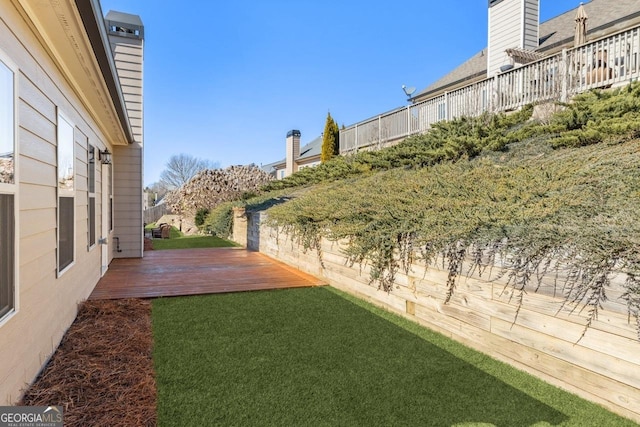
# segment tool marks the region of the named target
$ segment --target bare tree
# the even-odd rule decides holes
[[[187,154],[182,153],[178,155],[173,155],[166,164],[166,169],[160,174],[160,184],[168,190],[174,190],[180,187],[191,179],[195,175],[199,172],[206,169],[214,169],[219,167],[219,163],[214,163],[210,161],[196,158]]]
[[[160,200],[168,193],[168,189],[165,186],[160,180],[149,185],[144,189],[146,194],[147,194],[149,206],[155,206],[156,202]]]

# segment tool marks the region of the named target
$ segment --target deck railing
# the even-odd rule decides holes
[[[477,116],[487,111],[496,112],[513,110],[532,103],[568,100],[571,96],[591,89],[607,87],[636,80],[640,77],[640,26],[638,26],[575,48],[566,49],[559,53],[537,61],[502,73],[492,77],[418,103],[393,110],[352,125],[340,131],[340,154],[354,153],[361,149],[376,149],[403,139],[408,136],[428,131],[434,123],[466,116]]]

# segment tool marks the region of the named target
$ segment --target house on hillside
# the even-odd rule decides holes
[[[143,251],[142,203],[143,129],[142,73],[144,29],[139,16],[113,12],[104,17],[99,0],[18,0],[0,2],[0,191],[0,358],[0,405],[15,404],[52,354],[77,314],[77,304],[88,297],[114,257],[142,257]]]
[[[303,168],[316,166],[321,163],[322,136],[318,137],[302,147],[300,147],[300,142],[301,132],[298,130],[292,130],[287,133],[286,140],[286,157],[279,161],[262,166],[262,169],[277,179],[281,179],[292,174]]]
[[[340,154],[348,154],[363,149],[374,149],[395,144],[410,135],[427,132],[435,122],[467,116],[476,116],[483,113],[514,110],[529,104],[568,100],[571,96],[588,90],[626,84],[640,78],[640,2],[636,0],[593,0],[584,4],[576,4],[576,8],[539,24],[539,0],[488,0],[488,43],[487,47],[413,97],[410,105],[398,108],[367,119],[340,130]]]
[[[539,0],[489,0],[489,43],[487,47],[441,78],[411,98],[414,104],[483,80],[499,73],[501,68],[506,70],[542,59],[575,46],[577,18],[582,15],[586,21],[585,38],[582,44],[640,25],[640,2],[636,0],[592,0],[586,4],[577,3],[575,8],[538,25],[539,19]],[[533,43],[525,38],[526,33],[532,35]],[[500,38],[503,34],[509,34],[506,41]]]

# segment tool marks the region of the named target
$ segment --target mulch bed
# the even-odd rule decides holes
[[[26,392],[20,405],[60,405],[64,407],[64,426],[156,426],[156,387],[152,356],[151,302],[138,299],[120,300],[91,300],[83,303],[75,320],[48,364],[32,386]]]

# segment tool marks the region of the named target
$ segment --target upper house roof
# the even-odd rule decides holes
[[[305,145],[300,149],[300,153],[295,162],[303,162],[314,157],[321,155],[322,140],[322,136],[320,136]],[[281,169],[285,167],[286,163],[286,158],[281,160],[261,166],[263,170],[268,173],[273,173],[277,169]]]
[[[315,139],[304,146],[300,150],[300,154],[297,161],[302,161],[316,156],[320,156],[321,152],[323,138],[320,136]]]
[[[587,41],[596,39],[640,23],[640,0],[593,0],[582,5],[588,16],[587,25]],[[417,102],[440,94],[485,78],[487,71],[487,49],[485,48],[449,73],[416,95],[413,99]],[[566,47],[573,46],[575,27],[575,18],[578,6],[575,8],[540,24],[539,35],[540,35],[539,46],[535,51],[548,55],[555,53]]]

